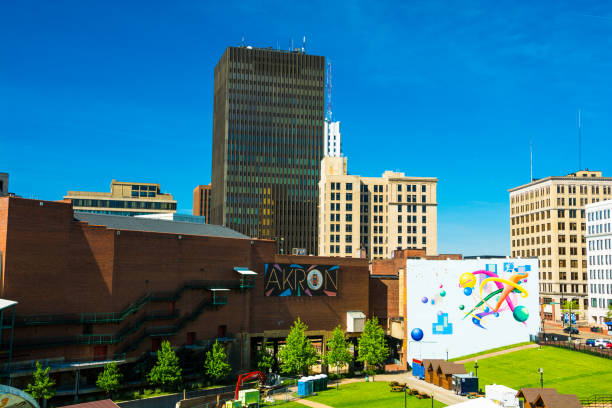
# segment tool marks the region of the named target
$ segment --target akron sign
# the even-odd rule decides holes
[[[288,264],[266,264],[264,281],[265,285],[264,294],[267,296],[336,296],[338,292],[338,285],[339,267],[336,265],[310,265]]]

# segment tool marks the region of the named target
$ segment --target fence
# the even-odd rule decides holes
[[[546,341],[540,339],[536,342],[541,345],[553,346],[556,347],[569,349],[585,353],[610,359],[612,359],[612,349],[589,346],[582,344],[577,344],[572,342],[566,341],[558,341],[550,340]]]
[[[117,403],[122,408],[175,408],[176,403],[183,400],[183,392],[169,395],[122,402]],[[186,399],[209,396],[214,396],[215,400],[217,394],[226,394],[233,393],[235,386],[226,386],[224,387],[220,387],[202,390],[190,391],[185,393]]]
[[[604,395],[600,394],[590,396],[586,399],[581,399],[580,401],[583,407],[588,408],[612,408],[612,394]]]

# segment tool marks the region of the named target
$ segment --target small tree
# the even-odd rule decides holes
[[[154,367],[150,371],[147,376],[149,383],[153,385],[161,385],[165,388],[172,386],[177,386],[181,381],[181,376],[182,370],[179,365],[179,360],[171,346],[169,341],[162,341],[161,348],[157,353],[157,361]]]
[[[332,333],[332,337],[328,339],[326,344],[327,348],[327,352],[325,355],[325,362],[329,365],[336,366],[338,378],[339,376],[339,370],[340,366],[350,363],[352,356],[349,350],[349,345],[346,339],[345,335],[340,326],[337,326]]]
[[[42,368],[41,364],[37,360],[36,365],[36,369],[33,375],[32,383],[27,385],[25,391],[29,393],[35,399],[39,402],[43,400],[45,407],[47,400],[52,398],[55,394],[54,388],[55,382],[52,378],[49,377],[49,373],[50,367]]]
[[[577,319],[578,317],[579,313],[579,306],[578,301],[574,300],[570,301],[571,300],[566,300],[561,303],[561,309],[562,313],[566,313],[566,312],[570,313],[570,322],[571,320],[571,314],[575,314]],[[563,321],[565,321],[563,316]]]
[[[271,371],[274,364],[274,356],[269,352],[269,348],[271,347],[270,343],[265,342],[257,349],[255,357],[257,368],[260,371],[267,373]]]
[[[606,314],[606,318],[608,319],[612,319],[612,303],[609,303],[608,306],[608,310]]]
[[[359,355],[357,360],[364,362],[366,372],[370,374],[371,370],[369,367],[379,365],[385,361],[389,353],[386,343],[383,329],[378,325],[378,321],[376,317],[371,318],[373,319],[368,319],[365,324],[364,330],[358,341],[358,347]]]
[[[213,346],[206,354],[206,359],[204,365],[206,374],[217,381],[226,377],[231,371],[231,367],[227,360],[228,359],[223,346],[216,340]]]
[[[105,365],[104,369],[99,375],[97,379],[96,384],[99,388],[105,391],[108,396],[111,396],[113,392],[118,389],[123,376],[120,372],[115,362],[112,362]]]
[[[278,353],[281,364],[281,372],[291,374],[307,374],[309,369],[316,363],[319,357],[317,351],[305,334],[307,327],[298,317],[291,329],[291,330],[286,340],[286,344]]]

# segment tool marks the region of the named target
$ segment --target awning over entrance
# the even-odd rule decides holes
[[[242,275],[257,275],[257,273],[245,267],[234,267],[234,270],[238,273]]]

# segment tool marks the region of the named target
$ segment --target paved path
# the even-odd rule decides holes
[[[327,405],[320,403],[304,399],[299,399],[294,402],[300,403],[300,404],[314,408],[334,408]]]
[[[506,354],[525,349],[536,348],[540,346],[537,344],[529,344],[512,348],[495,352],[490,353],[481,355],[463,360],[455,361],[457,363],[465,363],[474,361],[478,359],[482,359],[495,356]]]

